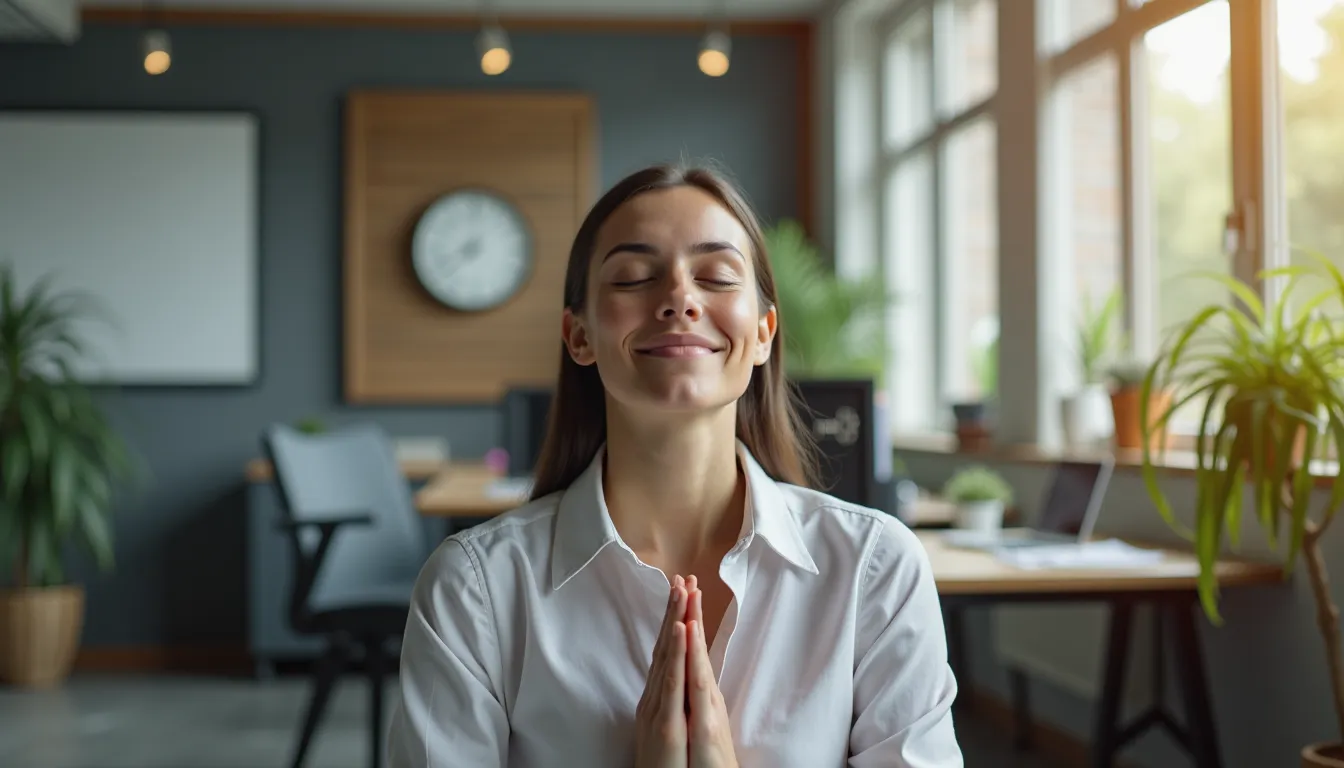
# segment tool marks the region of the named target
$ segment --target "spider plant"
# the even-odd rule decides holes
[[[1283,284],[1284,290],[1268,307],[1250,285],[1225,275],[1205,275],[1225,285],[1241,306],[1226,302],[1207,306],[1173,330],[1143,380],[1143,426],[1150,433],[1164,428],[1171,415],[1188,404],[1203,405],[1196,444],[1196,499],[1193,531],[1178,523],[1155,477],[1159,461],[1145,444],[1142,470],[1148,491],[1168,524],[1193,542],[1200,567],[1198,589],[1205,612],[1214,623],[1221,624],[1215,566],[1225,533],[1232,548],[1238,547],[1244,500],[1248,502],[1272,549],[1281,556],[1286,577],[1292,573],[1300,554],[1306,560],[1327,656],[1340,735],[1344,740],[1344,650],[1319,542],[1344,499],[1344,471],[1336,468],[1325,478],[1311,474],[1312,460],[1341,455],[1344,439],[1344,276],[1330,261],[1312,253],[1315,265],[1266,270],[1259,278]],[[1149,393],[1164,388],[1171,393],[1168,404],[1148,419]],[[1326,289],[1298,298],[1312,277],[1323,278]],[[1316,511],[1309,508],[1314,489],[1325,483],[1324,504]]]
[[[830,378],[872,378],[880,384],[885,366],[886,349],[885,314],[889,298],[882,279],[849,280],[838,275],[822,259],[800,224],[786,218],[765,231],[766,247],[774,276],[781,326],[785,326],[785,366],[791,377]]]

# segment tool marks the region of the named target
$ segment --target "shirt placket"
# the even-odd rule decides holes
[[[716,680],[722,681],[724,667],[731,644],[749,582],[748,553],[750,537],[739,541],[721,561],[719,575],[733,596],[726,610],[713,644],[710,649],[710,659]]]

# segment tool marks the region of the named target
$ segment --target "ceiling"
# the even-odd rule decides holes
[[[775,19],[794,19],[817,15],[827,0],[493,0],[486,2],[479,0],[164,0],[160,3],[150,3],[170,10],[303,12],[436,14],[465,15],[479,14],[485,6],[492,6],[501,17],[517,16],[574,17],[642,17],[676,19],[704,19],[709,13],[725,13],[732,18]],[[84,8],[122,8],[140,10],[145,8],[145,0],[81,0]]]

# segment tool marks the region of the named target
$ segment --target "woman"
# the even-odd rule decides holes
[[[939,603],[926,556],[914,535],[894,518],[809,489],[814,466],[784,380],[775,290],[759,224],[737,190],[709,170],[659,167],[629,175],[597,202],[574,239],[565,282],[560,375],[530,504],[445,540],[425,566],[414,594],[402,650],[401,697],[390,727],[389,751],[392,768],[582,766],[651,768],[826,767],[958,768],[963,764],[949,711],[957,689],[948,665]]]

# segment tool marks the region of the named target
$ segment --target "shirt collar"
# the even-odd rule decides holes
[[[588,467],[564,492],[560,500],[556,521],[551,567],[553,588],[558,589],[593,560],[606,545],[614,543],[630,551],[620,538],[610,517],[603,493],[603,461],[605,450],[604,445],[598,451]],[[742,531],[748,547],[757,534],[783,558],[800,569],[816,575],[819,571],[805,544],[799,524],[779,483],[770,476],[739,440],[738,456],[746,476],[749,497]]]

